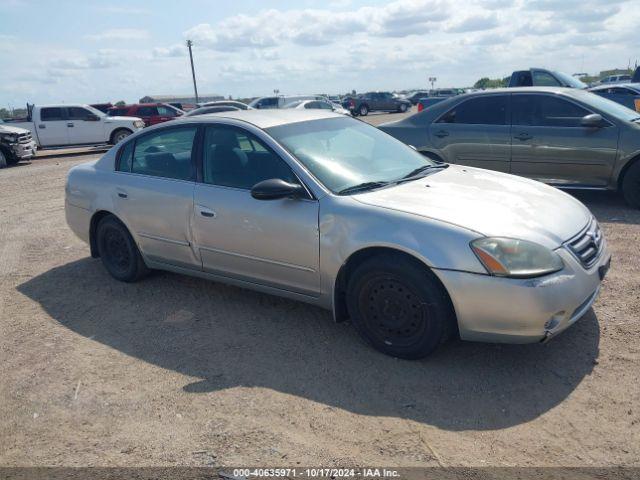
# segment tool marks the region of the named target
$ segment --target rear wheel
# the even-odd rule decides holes
[[[454,328],[455,316],[446,292],[430,271],[411,260],[401,256],[385,255],[371,258],[359,265],[351,276],[347,288],[347,303],[349,314],[358,333],[372,346],[385,354],[406,359],[417,359],[427,356],[449,337]]]
[[[7,158],[7,157],[4,152],[0,149],[0,168],[4,168],[8,165]]]
[[[621,184],[622,193],[626,202],[631,206],[636,208],[640,208],[640,160],[638,160],[627,170],[623,178],[622,185]]]
[[[361,105],[359,109],[358,110],[358,114],[362,116],[364,116],[368,115],[369,111],[368,106],[366,105]]]
[[[106,216],[100,222],[96,230],[98,251],[103,264],[107,270],[115,279],[125,282],[134,282],[146,275],[149,271],[144,262],[133,239],[125,226],[113,216]]]
[[[401,113],[405,113],[407,110],[407,105],[403,103],[399,105],[399,110]]]

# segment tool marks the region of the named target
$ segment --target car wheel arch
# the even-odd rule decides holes
[[[111,216],[115,218],[119,222],[127,229],[137,244],[137,242],[134,233],[124,221],[119,216],[108,210],[101,209],[95,211],[90,220],[89,240],[90,252],[92,258],[99,258],[99,252],[97,242],[97,228],[101,220],[106,217]]]
[[[389,255],[401,257],[407,259],[421,268],[433,276],[447,294],[454,316],[456,315],[455,308],[448,292],[445,286],[433,272],[430,266],[422,259],[413,253],[397,248],[386,246],[368,246],[351,253],[343,263],[340,268],[336,277],[333,288],[333,312],[334,320],[339,323],[348,320],[348,314],[346,300],[346,294],[347,286],[350,276],[361,263],[375,256]]]
[[[617,177],[616,182],[617,190],[621,192],[624,177],[632,165],[636,164],[636,163],[640,162],[640,152],[635,152],[633,156],[626,162],[620,171]]]

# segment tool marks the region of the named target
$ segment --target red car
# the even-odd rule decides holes
[[[147,103],[143,104],[134,104],[122,106],[118,106],[111,108],[107,111],[107,116],[126,116],[139,117],[144,121],[146,126],[149,126],[175,119],[177,117],[182,116],[184,112],[170,105],[162,103]]]

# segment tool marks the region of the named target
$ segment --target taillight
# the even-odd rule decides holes
[[[355,102],[352,98],[349,103],[350,107],[350,108],[354,109],[355,107]]]
[[[424,108],[423,104],[420,101],[418,104],[417,111],[419,112],[423,110]]]

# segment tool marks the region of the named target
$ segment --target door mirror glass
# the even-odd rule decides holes
[[[270,200],[290,197],[291,198],[300,196],[303,192],[303,189],[301,185],[292,183],[279,179],[274,178],[262,181],[254,185],[251,191],[252,197],[259,200]]]
[[[590,114],[585,116],[581,120],[581,124],[583,127],[594,128],[600,128],[604,126],[604,120],[600,114]]]

